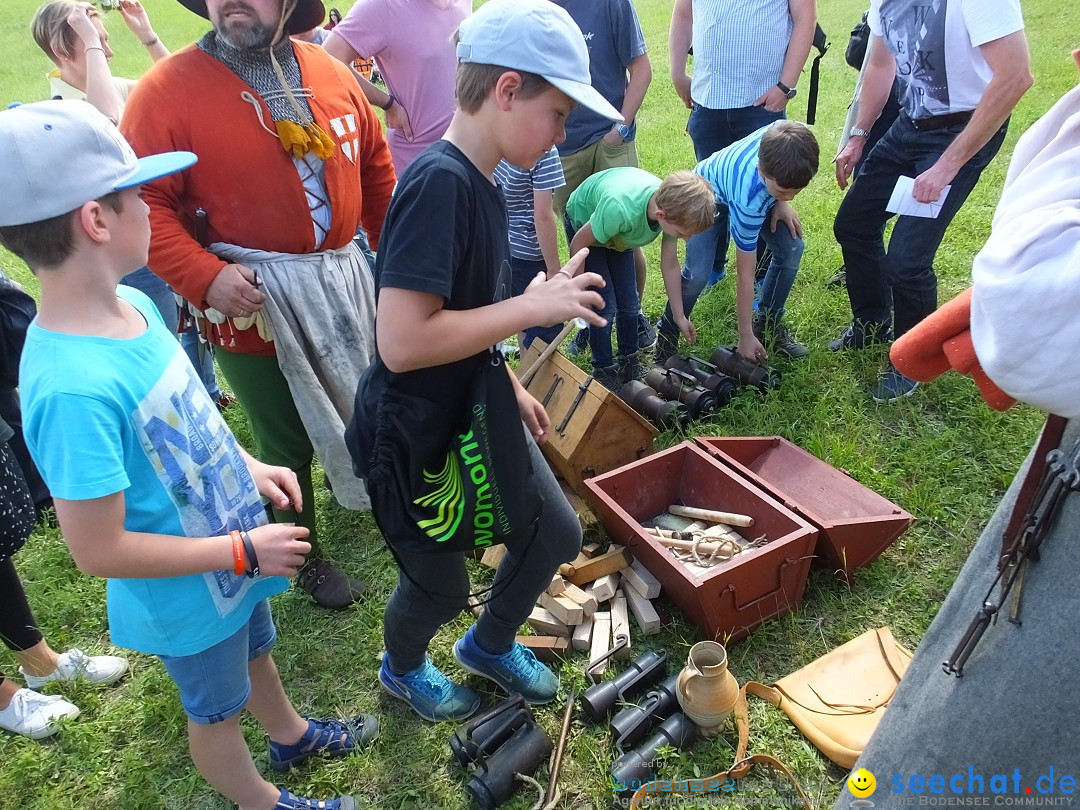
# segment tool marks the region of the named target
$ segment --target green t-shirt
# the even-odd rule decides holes
[[[574,229],[581,229],[586,223],[590,223],[597,243],[618,251],[624,251],[651,243],[662,232],[659,223],[650,222],[647,216],[648,202],[661,184],[660,179],[646,171],[631,167],[620,167],[605,170],[589,176],[569,197],[566,210]]]

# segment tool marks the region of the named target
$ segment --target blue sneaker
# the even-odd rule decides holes
[[[890,362],[871,395],[873,400],[878,403],[892,403],[914,394],[920,383],[907,377],[897,370],[894,365]]]
[[[334,799],[318,800],[297,796],[284,788],[280,788],[280,795],[274,810],[356,810],[357,805],[352,795],[345,795]]]
[[[308,729],[297,743],[288,745],[271,740],[269,746],[269,764],[273,770],[284,771],[314,756],[324,756],[330,758],[338,758],[365,747],[375,736],[378,730],[378,720],[372,715],[361,715],[344,719],[325,718],[321,719],[307,718]]]
[[[465,670],[493,681],[509,693],[520,693],[529,704],[546,704],[557,696],[560,681],[549,668],[537,660],[533,652],[519,643],[515,643],[508,652],[501,655],[493,655],[481,649],[474,639],[473,626],[455,644],[453,650],[454,657]]]
[[[450,720],[459,721],[468,718],[479,708],[481,699],[474,691],[451,680],[427,658],[422,666],[403,675],[397,675],[389,668],[387,656],[384,652],[379,674],[379,682],[388,693],[406,703],[425,719],[434,722]]]

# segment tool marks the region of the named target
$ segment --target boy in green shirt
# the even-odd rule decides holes
[[[677,241],[707,230],[715,220],[716,206],[713,190],[705,179],[689,171],[675,171],[663,180],[639,168],[621,167],[598,172],[585,180],[570,196],[566,210],[571,255],[583,248],[591,248],[584,266],[604,278],[604,327],[590,327],[589,334],[594,378],[616,392],[623,383],[643,378],[638,351],[637,321],[640,304],[634,269],[633,248],[645,246],[662,234],[661,270],[669,297],[681,301],[681,272],[677,252]],[[697,339],[694,327],[681,311],[674,318],[684,337],[692,343]],[[611,320],[615,318],[619,366],[613,361],[611,341]]]

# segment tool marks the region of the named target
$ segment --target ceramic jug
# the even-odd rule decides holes
[[[726,649],[719,643],[712,641],[704,641],[691,646],[686,666],[680,673],[677,680],[676,696],[683,712],[698,726],[703,736],[710,737],[719,733],[733,710],[740,691],[737,680],[728,670]]]

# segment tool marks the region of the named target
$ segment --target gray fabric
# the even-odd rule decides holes
[[[240,50],[232,47],[211,30],[197,42],[198,48],[224,64],[264,99],[275,121],[292,121],[299,124],[308,123],[302,120],[288,100],[270,60],[270,49],[264,48]],[[302,93],[302,78],[291,40],[287,36],[273,48],[274,54],[287,80],[295,98],[311,120],[312,116],[309,103]]]
[[[348,509],[369,509],[370,504],[364,483],[353,474],[351,458],[344,442],[345,425],[351,420],[358,378],[374,359],[375,300],[373,278],[360,249],[351,241],[341,249],[298,255],[255,250],[222,243],[211,244],[208,249],[224,261],[241,264],[257,272],[267,298],[265,310],[272,328],[277,359],[312,444],[340,504]]]
[[[969,769],[983,776],[984,794],[994,804],[990,779],[995,774],[1007,774],[1007,798],[1016,797],[1017,803],[1048,798],[1041,795],[1035,780],[1054,769],[1054,794],[1062,804],[1066,798],[1056,787],[1061,775],[1080,776],[1080,696],[1077,692],[1078,618],[1080,614],[1080,558],[1077,535],[1080,530],[1080,496],[1073,492],[1064,500],[1058,519],[1041,547],[1041,560],[1029,566],[1023,586],[1020,627],[1009,622],[1007,604],[996,622],[988,628],[965,666],[962,679],[947,675],[941,670],[978,611],[997,570],[1002,534],[1031,458],[1030,454],[978,541],[923,640],[882,721],[855,768],[866,768],[876,776],[877,790],[871,798],[878,808],[900,798],[953,798],[948,779],[957,773],[964,777],[956,784],[969,794]],[[939,797],[893,792],[892,777],[902,775],[905,788],[913,774],[945,776],[944,791]],[[1080,433],[1080,423],[1073,419],[1068,425],[1061,447],[1070,449]],[[853,797],[845,786],[835,807],[847,810]],[[1014,770],[1020,773],[1018,797],[1014,785]]]
[[[519,628],[561,564],[572,560],[580,550],[582,536],[580,524],[531,435],[527,435],[527,443],[544,507],[535,539],[525,538],[507,544],[507,552],[500,564],[493,583],[493,596],[476,623],[475,638],[482,648],[494,652],[509,651]],[[450,621],[465,608],[470,585],[463,555],[458,553],[398,554],[409,575],[399,574],[399,581],[387,604],[384,616],[384,641],[392,671],[402,674],[423,664],[428,645],[440,627]],[[456,599],[430,595],[424,590],[460,596]]]

